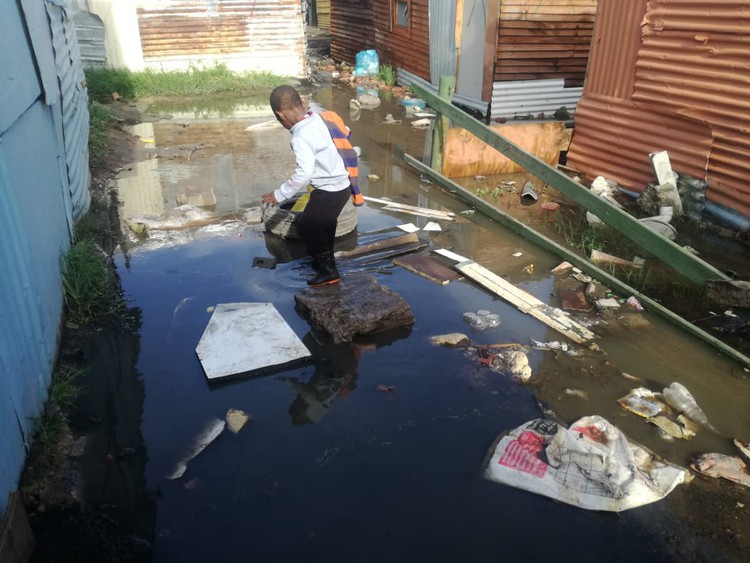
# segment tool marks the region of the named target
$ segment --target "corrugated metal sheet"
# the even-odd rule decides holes
[[[334,59],[353,64],[358,51],[375,48],[374,31],[373,0],[331,0],[331,53]]]
[[[542,80],[499,82],[493,83],[493,90],[491,110],[491,118],[503,117],[510,118],[523,115],[544,113],[548,115],[553,113],[561,107],[565,107],[569,113],[573,114],[581,97],[583,88],[565,88],[565,79],[553,79],[551,80]]]
[[[375,47],[382,61],[390,64],[394,67],[404,68],[426,80],[430,80],[429,9],[429,0],[410,0],[409,8],[410,28],[404,32],[398,30],[397,26],[391,22],[392,15],[391,0],[375,0],[373,6],[375,38]]]
[[[415,84],[437,95],[437,86],[434,85],[420,77],[401,68],[398,68],[398,83],[403,86]],[[483,115],[486,116],[489,104],[481,100],[477,100],[454,94],[452,99],[459,104],[475,109]]]
[[[103,67],[106,62],[105,39],[105,30],[104,25],[101,19],[98,15],[85,11],[75,11],[72,16],[80,49],[81,61],[84,68],[93,67]]]
[[[456,76],[456,55],[455,26],[456,2],[434,2],[429,3],[429,15],[430,79],[433,85],[438,86],[440,76]]]
[[[299,0],[136,0],[144,62],[148,65],[166,68],[187,68],[191,63],[222,62],[235,69],[268,71],[299,76],[306,74],[306,54],[303,17]]]
[[[750,143],[747,139],[750,128],[750,58],[750,20],[747,3],[739,0],[662,0],[649,2],[601,0],[596,35],[584,97],[581,105],[591,109],[583,120],[579,109],[569,163],[591,175],[610,175],[632,190],[640,191],[651,176],[649,163],[621,162],[614,175],[610,170],[612,153],[632,154],[641,150],[644,140],[650,145],[654,134],[660,138],[659,150],[668,150],[674,167],[679,172],[705,179],[709,182],[708,198],[748,216],[750,212]],[[704,129],[702,133],[660,137],[666,115],[671,119],[700,123]],[[621,129],[607,129],[611,114],[625,111],[634,103],[649,110],[633,116],[634,121],[620,124]],[[592,153],[592,147],[598,144],[609,146],[608,152]],[[595,96],[589,104],[589,95],[607,95],[607,103],[601,104]],[[628,134],[626,130],[640,131],[641,137]]]
[[[329,30],[330,32],[331,26],[331,0],[317,0],[316,4],[317,22],[317,26],[322,29]]]
[[[73,216],[76,221],[87,211],[90,204],[90,177],[88,163],[88,145],[89,123],[88,101],[83,70],[73,21],[64,8],[48,2],[47,6],[57,71],[62,97],[62,125],[65,148],[65,159],[70,195],[73,207]]]
[[[4,265],[0,288],[0,321],[6,329],[0,332],[0,426],[3,430],[3,453],[0,457],[0,513],[4,508],[8,492],[16,488],[24,460],[25,448],[45,399],[56,353],[63,308],[63,299],[60,264],[69,247],[73,208],[68,180],[79,177],[80,146],[86,144],[88,116],[74,109],[80,101],[75,95],[80,63],[68,20],[64,20],[60,0],[53,4],[31,0],[0,2],[0,30],[5,48],[0,51],[0,78],[18,86],[3,89],[0,107],[0,225],[0,263]],[[65,156],[71,156],[69,176]],[[34,68],[40,70],[42,89]]]
[[[500,19],[498,30],[497,53],[495,67],[495,81],[504,81],[561,78],[567,80],[569,86],[581,86],[585,76],[596,12],[597,0],[501,0],[500,5]]]
[[[580,101],[576,112],[574,141],[568,154],[568,164],[584,172],[598,170],[595,176],[600,174],[617,181],[626,188],[638,191],[654,178],[648,154],[670,147],[670,158],[673,168],[696,177],[704,177],[712,145],[712,132],[706,124],[692,118],[667,111],[655,106],[594,94],[586,94]]]
[[[367,49],[377,49],[381,62],[390,64],[395,68],[402,68],[426,80],[430,80],[429,7],[429,0],[410,0],[410,25],[408,30],[400,29],[392,23],[392,11],[391,0],[331,0],[332,23],[331,32],[332,36],[331,53],[335,59],[353,63],[357,52]]]
[[[633,69],[637,59],[641,38],[640,28],[636,25],[624,25],[624,22],[640,22],[645,14],[647,2],[643,0],[621,0],[617,2],[606,0],[599,1],[594,35],[589,63],[589,71],[586,78],[586,93],[591,93],[623,98],[628,98],[632,95],[634,84],[634,73],[627,69]]]

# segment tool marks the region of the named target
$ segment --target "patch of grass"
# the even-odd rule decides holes
[[[114,123],[115,119],[111,112],[106,108],[99,104],[89,102],[89,120],[90,124],[89,141],[89,149],[90,163],[92,167],[96,167],[103,162],[105,154],[107,142],[107,129]]]
[[[394,86],[396,83],[397,74],[395,69],[389,64],[385,63],[380,65],[377,77],[378,80],[385,83],[388,86]]]
[[[133,71],[122,69],[86,69],[86,79],[90,99],[102,102],[111,101],[114,92],[125,98],[134,99],[152,96],[156,97],[183,96],[201,96],[220,93],[237,94],[251,93],[260,90],[269,90],[276,86],[288,83],[289,78],[266,72],[247,72],[239,73],[229,70],[223,63],[207,68],[192,68],[182,71],[157,71],[153,70]]]
[[[555,228],[558,233],[563,236],[568,246],[581,250],[587,255],[593,250],[604,250],[609,229],[606,227],[600,228],[596,228],[589,225],[584,216],[565,216],[562,212],[556,216]]]
[[[49,390],[49,400],[62,410],[67,411],[72,408],[77,398],[80,394],[81,390],[77,383],[78,379],[82,374],[82,371],[71,367],[62,366],[58,366],[53,375],[51,384]]]
[[[113,274],[108,265],[106,256],[100,248],[90,240],[81,240],[72,246],[67,256],[63,276],[64,295],[68,314],[68,320],[75,323],[83,323],[103,320],[124,310],[124,304]]]

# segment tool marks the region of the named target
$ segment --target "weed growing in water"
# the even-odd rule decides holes
[[[68,313],[68,319],[76,324],[101,320],[124,310],[124,302],[108,265],[106,256],[98,246],[90,240],[82,240],[73,245],[67,255],[64,271],[62,275],[65,301]]]
[[[396,75],[396,71],[391,65],[386,63],[380,65],[377,77],[378,80],[384,82],[388,86],[395,86],[397,77]]]
[[[102,102],[111,101],[112,93],[117,92],[121,97],[133,99],[151,96],[198,96],[221,93],[241,94],[250,93],[260,90],[269,90],[277,86],[288,83],[289,78],[266,72],[248,72],[238,73],[230,70],[226,65],[218,64],[208,68],[192,68],[182,71],[157,71],[149,69],[137,72],[123,69],[86,69],[85,73],[90,98]]]
[[[581,250],[586,254],[590,254],[591,250],[604,250],[606,243],[607,231],[604,229],[595,228],[589,225],[584,217],[566,217],[563,213],[559,213],[556,218],[555,228],[558,233],[563,236],[568,246]]]

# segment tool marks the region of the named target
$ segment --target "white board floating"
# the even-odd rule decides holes
[[[312,355],[271,303],[230,303],[217,305],[196,349],[197,353],[208,379],[212,380],[239,374],[249,375],[253,373],[282,367],[308,358]]]

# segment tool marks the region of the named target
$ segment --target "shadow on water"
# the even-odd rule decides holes
[[[440,286],[397,267],[377,279],[406,298],[417,321],[408,333],[384,335],[352,345],[333,346],[313,337],[307,322],[294,309],[294,294],[307,286],[303,247],[241,225],[232,229],[188,237],[179,245],[134,244],[127,269],[121,255],[116,263],[131,303],[143,309],[140,353],[137,365],[145,389],[140,428],[148,454],[145,464],[146,487],[159,492],[155,529],[155,561],[291,561],[483,561],[500,558],[537,560],[561,557],[582,560],[717,560],[737,554],[735,540],[714,536],[710,518],[726,528],[733,517],[713,518],[730,507],[719,507],[707,518],[699,501],[707,488],[699,481],[679,489],[664,501],[618,515],[587,512],[484,480],[482,462],[498,434],[542,415],[537,400],[543,401],[567,423],[590,413],[606,416],[631,436],[681,466],[697,451],[729,451],[729,436],[740,436],[750,428],[750,387],[736,366],[647,313],[639,326],[594,325],[602,353],[592,355],[529,351],[534,377],[528,386],[491,371],[453,349],[431,347],[429,336],[463,331],[477,344],[560,340],[562,336],[465,280]],[[271,302],[313,353],[313,362],[260,377],[209,387],[194,351],[216,303]],[[257,136],[247,144],[246,120],[205,122],[190,139],[209,138],[215,146],[149,171],[165,185],[188,176],[224,193],[223,206],[231,212],[252,204],[262,186],[249,180],[252,173],[268,182],[289,172],[288,162],[274,157],[288,150],[288,135]],[[425,133],[406,126],[381,125],[386,112],[398,117],[398,106],[388,104],[349,123],[363,152],[361,172],[365,194],[460,213],[467,208],[405,168],[393,147],[421,155]],[[560,261],[478,215],[443,224],[441,232],[418,234],[425,242],[466,255],[548,303],[555,283],[548,271]],[[668,443],[640,419],[621,410],[616,402],[628,389],[643,385],[658,389],[677,379],[689,387],[721,435],[702,432],[692,442]],[[207,421],[223,417],[230,407],[253,415],[239,434],[223,433],[189,464],[182,479],[164,479]],[[366,206],[359,211],[359,233],[378,231],[411,221],[422,227],[425,219]],[[348,116],[349,89],[330,88],[313,92],[315,103]],[[501,326],[476,333],[462,320],[463,312],[487,309],[500,315]],[[280,262],[275,269],[252,268],[253,258],[270,254]],[[158,192],[161,205],[174,205],[171,192]],[[566,395],[565,388],[585,391],[586,400]],[[621,371],[642,377],[640,384],[623,378]],[[183,129],[170,125],[174,141]],[[215,163],[222,162],[221,175],[213,174]],[[745,490],[734,495],[743,503]],[[366,180],[370,171],[381,179]]]

